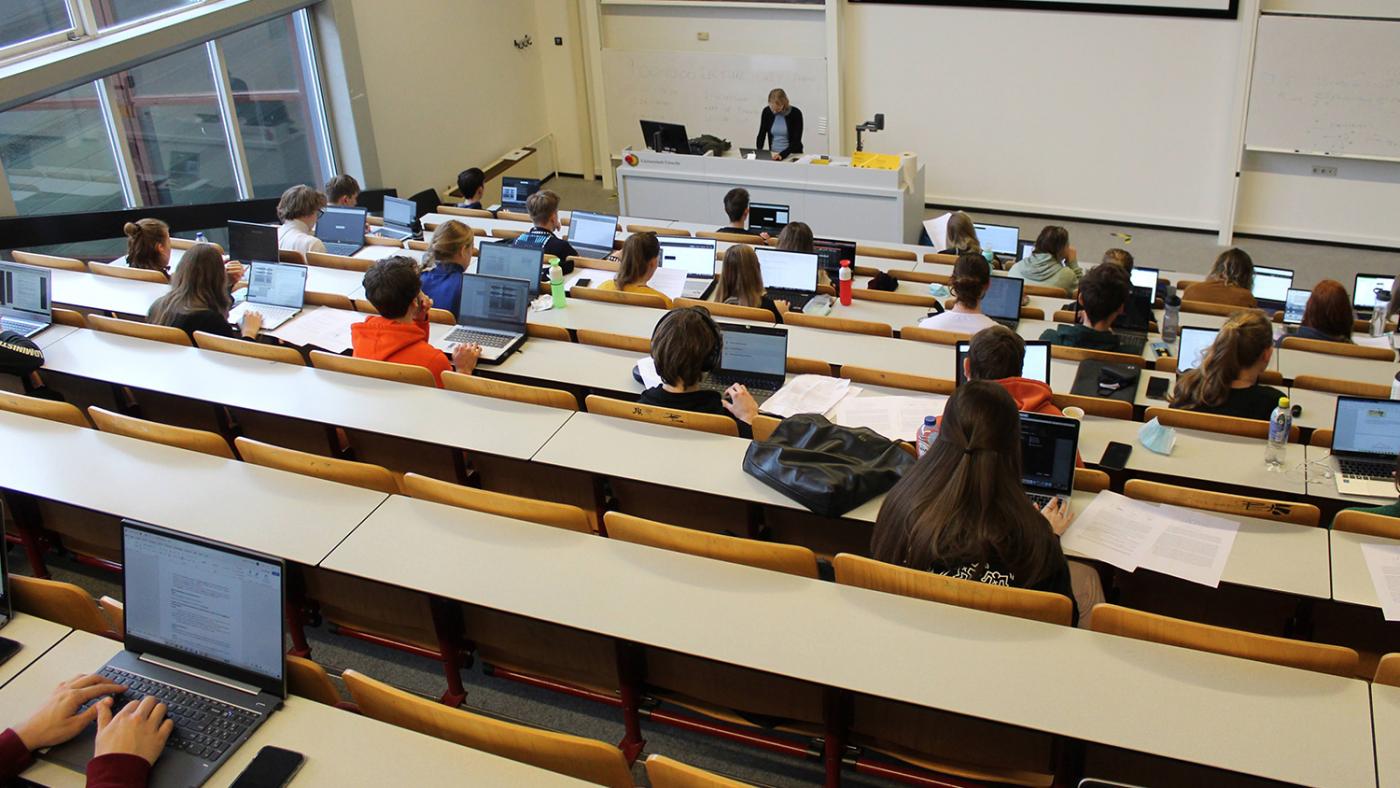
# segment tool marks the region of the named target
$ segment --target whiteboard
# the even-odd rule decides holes
[[[604,84],[610,146],[615,152],[628,145],[640,149],[645,147],[639,123],[643,119],[684,124],[691,138],[709,133],[731,141],[734,149],[753,146],[770,88],[784,88],[792,104],[802,110],[804,122],[803,146],[807,153],[828,153],[824,119],[827,113],[826,59],[772,55],[751,55],[726,53],[643,51],[609,49],[603,52]]]
[[[1264,15],[1259,23],[1246,130],[1246,147],[1364,158],[1400,158],[1400,41],[1400,22],[1356,19]]]

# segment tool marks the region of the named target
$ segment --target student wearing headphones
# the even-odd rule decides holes
[[[1080,282],[1076,303],[1077,325],[1061,325],[1044,331],[1039,339],[1058,345],[1117,352],[1120,346],[1118,335],[1112,331],[1113,324],[1125,311],[1131,288],[1129,276],[1123,268],[1112,264],[1102,264],[1089,271]]]
[[[484,186],[485,180],[484,173],[480,168],[472,167],[460,172],[457,177],[457,186],[463,200],[457,207],[482,210],[481,200],[484,192]]]
[[[726,193],[723,202],[725,212],[730,224],[717,228],[716,232],[729,234],[752,235],[767,241],[770,237],[766,232],[749,228],[748,223],[750,196],[747,190],[741,187],[736,187]]]
[[[959,255],[952,273],[950,290],[957,300],[952,308],[921,320],[918,327],[971,335],[998,324],[983,313],[980,305],[990,286],[991,272],[990,265],[980,252],[965,252]]]
[[[651,356],[663,384],[644,390],[638,400],[642,404],[703,413],[729,415],[737,421],[741,437],[751,437],[750,423],[758,413],[758,405],[744,385],[735,383],[723,393],[701,389],[700,384],[706,373],[719,365],[723,341],[721,332],[708,312],[699,306],[670,310],[657,324],[651,340]]]
[[[664,294],[648,285],[660,264],[660,244],[655,232],[643,232],[630,235],[623,244],[618,272],[614,278],[605,281],[598,285],[599,290],[611,290],[657,296],[663,300],[668,310],[672,305],[671,299]]]
[[[1273,349],[1272,323],[1258,310],[1235,312],[1227,321],[1197,367],[1179,377],[1172,395],[1170,407],[1241,418],[1268,420],[1284,395],[1280,390],[1259,383],[1258,379],[1271,361]]]

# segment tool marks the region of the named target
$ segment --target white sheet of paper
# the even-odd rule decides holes
[[[1061,544],[1064,549],[1094,560],[1100,560],[1128,571],[1135,570],[1167,525],[1154,511],[1155,507],[1109,491],[1105,491],[1098,494],[1090,505],[1076,517],[1061,538]]]
[[[1143,557],[1139,566],[1148,569],[1214,588],[1218,586],[1233,546],[1239,527],[1239,522],[1183,507],[1161,505],[1156,507],[1158,514],[1166,520],[1166,525]]]
[[[1362,543],[1360,546],[1386,621],[1400,621],[1400,545],[1369,543]]]
[[[580,279],[589,279],[589,287],[595,288],[603,282],[615,278],[616,272],[606,270],[586,268],[575,268],[573,272],[566,278],[565,285],[566,292],[570,291]]]
[[[365,246],[354,254],[354,258],[378,260],[397,255],[409,256],[420,261],[425,253],[416,250],[412,250],[399,246],[391,246],[375,244]]]
[[[811,413],[824,414],[844,398],[850,387],[850,380],[824,375],[804,374],[793,377],[761,406],[763,412],[783,418],[800,413]]]
[[[914,441],[925,417],[931,415],[941,415],[948,397],[930,395],[921,397],[903,396],[884,396],[848,397],[841,400],[833,412],[833,421],[839,425],[851,427],[867,427],[892,440]]]
[[[1358,345],[1377,348],[1390,349],[1394,349],[1393,343],[1394,339],[1397,335],[1393,333],[1385,333],[1378,337],[1373,337],[1366,334],[1353,334],[1353,342]]]
[[[674,300],[682,297],[687,278],[684,270],[677,268],[658,268],[646,285],[664,294]]]
[[[368,316],[360,313],[326,307],[318,307],[304,312],[268,334],[296,346],[312,346],[336,353],[351,349],[351,339],[350,326],[363,321]]]
[[[953,213],[946,213],[938,217],[924,221],[923,225],[931,240],[935,249],[940,251],[947,248],[946,238],[947,232],[947,226]]]
[[[651,388],[662,385],[663,382],[656,370],[654,359],[649,356],[644,356],[638,360],[635,366],[642,379],[642,383],[645,388]]]

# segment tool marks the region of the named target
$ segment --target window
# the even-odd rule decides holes
[[[105,29],[159,14],[184,6],[197,4],[203,0],[91,0],[94,13],[100,28]]]
[[[25,215],[122,209],[124,201],[111,141],[93,82],[0,114],[0,164],[8,181],[17,214]]]
[[[0,0],[0,49],[32,40],[44,38],[56,33],[67,33],[73,26],[67,4],[64,0]]]

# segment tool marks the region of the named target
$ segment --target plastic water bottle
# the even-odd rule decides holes
[[[550,265],[549,272],[549,277],[552,299],[552,305],[554,309],[564,309],[566,306],[566,296],[562,268],[557,260]]]
[[[918,428],[916,439],[916,446],[917,454],[920,458],[928,451],[936,438],[938,433],[937,420],[937,416],[930,415],[925,417],[923,424]]]
[[[1181,298],[1172,292],[1165,301],[1163,320],[1160,326],[1163,342],[1169,344],[1176,341],[1180,332],[1180,315]]]
[[[842,260],[839,275],[839,297],[840,303],[844,306],[850,306],[852,302],[853,273],[850,260]]]
[[[1375,293],[1375,304],[1370,326],[1370,336],[1375,337],[1380,337],[1384,335],[1388,313],[1390,309],[1390,291],[1385,288],[1376,288]]]
[[[1270,470],[1281,470],[1285,462],[1286,447],[1291,429],[1292,414],[1289,399],[1281,396],[1279,403],[1270,416],[1268,443],[1266,451],[1266,464]]]
[[[197,231],[195,241],[198,243],[207,243],[207,237],[203,231]]]

